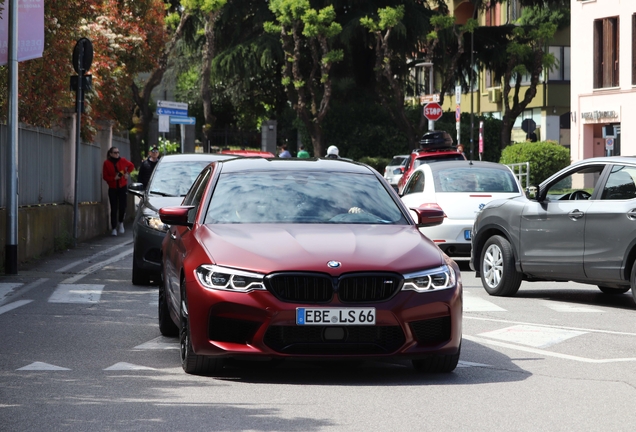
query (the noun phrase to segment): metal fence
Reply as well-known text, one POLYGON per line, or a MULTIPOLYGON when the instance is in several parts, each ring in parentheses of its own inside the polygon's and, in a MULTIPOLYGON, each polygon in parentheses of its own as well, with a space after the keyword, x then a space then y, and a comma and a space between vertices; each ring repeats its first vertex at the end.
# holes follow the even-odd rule
MULTIPOLYGON (((67 139, 63 131, 57 131, 20 125, 18 137, 18 206, 45 204, 57 204, 65 202, 65 172, 72 169, 73 163, 68 152, 67 139)), ((102 202, 102 167, 106 154, 98 143, 83 143, 79 146, 78 193, 79 202, 102 202)), ((0 208, 5 208, 7 203, 6 197, 7 163, 6 159, 7 143, 7 126, 0 123, 0 204, 0 208)), ((114 135, 112 145, 118 146, 123 157, 130 158, 130 146, 127 138, 114 135)), ((71 172, 71 179, 75 173, 71 172)))
POLYGON ((512 170, 515 175, 518 179, 527 194, 530 192, 531 185, 530 184, 530 162, 519 163, 507 164, 512 170))

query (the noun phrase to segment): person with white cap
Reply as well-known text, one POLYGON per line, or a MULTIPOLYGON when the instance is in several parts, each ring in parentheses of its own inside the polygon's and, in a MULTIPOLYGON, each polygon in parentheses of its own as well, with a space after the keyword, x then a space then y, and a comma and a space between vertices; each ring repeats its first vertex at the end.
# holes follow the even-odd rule
POLYGON ((339 159, 339 151, 337 147, 333 145, 332 145, 328 147, 326 157, 328 158, 339 159))

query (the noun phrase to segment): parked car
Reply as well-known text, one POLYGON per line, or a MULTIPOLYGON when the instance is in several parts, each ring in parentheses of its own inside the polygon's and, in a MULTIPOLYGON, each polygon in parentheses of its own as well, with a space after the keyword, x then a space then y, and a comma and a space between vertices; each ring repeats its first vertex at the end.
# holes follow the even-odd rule
POLYGON ((390 163, 385 167, 384 173, 384 177, 390 185, 397 189, 397 185, 404 172, 406 168, 406 164, 409 159, 409 155, 397 155, 392 158, 390 163))
POLYGON ((636 159, 629 157, 603 157, 579 161, 558 172, 539 185, 535 199, 528 199, 524 196, 512 199, 494 201, 488 204, 477 217, 474 225, 472 242, 473 250, 472 265, 481 278, 484 289, 491 295, 512 296, 517 292, 522 281, 571 281, 595 285, 605 294, 621 294, 631 290, 636 302, 636 159))
POLYGON ((404 189, 402 200, 407 207, 418 207, 425 205, 443 210, 446 216, 442 225, 420 228, 421 232, 432 240, 448 255, 456 259, 469 259, 471 255, 471 232, 476 216, 483 207, 492 200, 518 197, 523 194, 521 186, 511 169, 505 165, 489 162, 460 160, 462 161, 445 161, 433 164, 423 164, 414 171, 404 189))
MULTIPOLYGON (((412 359, 415 368, 425 371, 449 372, 455 369, 460 354, 462 317, 462 287, 457 264, 419 232, 407 209, 376 171, 365 165, 340 160, 264 159, 247 158, 220 161, 207 167, 197 178, 181 206, 161 208, 160 217, 170 228, 163 244, 163 281, 159 289, 159 328, 164 336, 179 334, 182 366, 187 373, 204 374, 217 372, 226 357, 257 358, 355 359, 397 357, 412 359)), ((415 208, 419 225, 440 224, 444 214, 435 208, 415 208)))
POLYGON ((163 156, 157 164, 149 181, 147 190, 142 183, 129 184, 129 192, 139 197, 140 201, 136 211, 133 227, 133 248, 132 283, 136 285, 148 285, 152 282, 158 283, 161 269, 161 245, 168 228, 160 220, 158 212, 161 207, 179 205, 192 184, 202 169, 214 161, 237 157, 233 155, 207 154, 176 154, 163 156))

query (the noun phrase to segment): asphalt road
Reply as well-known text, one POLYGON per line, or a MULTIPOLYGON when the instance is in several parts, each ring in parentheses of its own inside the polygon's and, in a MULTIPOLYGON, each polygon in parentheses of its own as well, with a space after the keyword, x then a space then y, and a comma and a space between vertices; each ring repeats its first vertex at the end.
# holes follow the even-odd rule
POLYGON ((235 363, 227 366, 220 378, 185 375, 180 366, 177 339, 160 337, 156 318, 157 288, 131 285, 132 234, 128 231, 124 236, 102 238, 32 264, 15 276, 0 276, 0 431, 143 431, 186 430, 243 431, 400 430, 624 431, 636 429, 636 308, 630 292, 617 296, 607 296, 594 287, 570 283, 523 283, 516 298, 489 297, 471 271, 464 267, 464 337, 460 365, 453 374, 418 375, 406 361, 370 361, 358 366, 335 363, 287 362, 280 365, 235 363))

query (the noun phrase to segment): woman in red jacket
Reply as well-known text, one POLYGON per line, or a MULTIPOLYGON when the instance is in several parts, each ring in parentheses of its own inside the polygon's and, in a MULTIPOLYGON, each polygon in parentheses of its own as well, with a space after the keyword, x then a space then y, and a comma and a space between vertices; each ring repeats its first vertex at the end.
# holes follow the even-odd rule
POLYGON ((112 231, 111 234, 116 237, 118 233, 124 233, 124 227, 123 223, 127 204, 127 180, 130 174, 135 168, 131 162, 120 156, 119 151, 117 147, 111 147, 108 151, 107 158, 104 162, 103 167, 103 179, 108 183, 108 194, 111 210, 110 215, 112 231))

